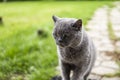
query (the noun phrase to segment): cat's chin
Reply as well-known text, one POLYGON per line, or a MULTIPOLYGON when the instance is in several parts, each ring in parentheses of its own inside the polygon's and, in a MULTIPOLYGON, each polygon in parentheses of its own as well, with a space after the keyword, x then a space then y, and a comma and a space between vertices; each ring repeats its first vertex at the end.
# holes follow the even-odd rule
POLYGON ((58 45, 58 46, 63 48, 67 46, 64 45, 58 45))
POLYGON ((69 46, 69 44, 61 43, 56 43, 58 46, 64 48, 69 46))
POLYGON ((68 47, 67 46, 63 44, 59 44, 58 46, 62 48, 68 47))

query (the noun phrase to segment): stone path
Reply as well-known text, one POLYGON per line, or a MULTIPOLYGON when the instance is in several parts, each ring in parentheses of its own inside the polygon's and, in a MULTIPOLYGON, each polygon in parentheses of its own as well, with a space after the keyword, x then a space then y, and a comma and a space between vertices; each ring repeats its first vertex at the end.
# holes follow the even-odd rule
POLYGON ((91 36, 96 46, 97 50, 97 59, 95 65, 92 70, 91 75, 89 77, 93 79, 100 80, 120 80, 120 77, 105 77, 105 75, 114 74, 118 71, 120 71, 119 67, 116 62, 113 58, 113 55, 108 55, 108 53, 112 53, 113 54, 114 53, 116 49, 120 51, 120 40, 116 41, 115 45, 110 39, 109 36, 108 28, 108 24, 111 23, 112 25, 112 27, 116 37, 119 38, 120 38, 120 2, 116 2, 118 3, 115 3, 115 7, 114 7, 109 10, 109 7, 105 6, 101 8, 97 9, 94 15, 91 20, 90 20, 86 26, 88 29, 89 27, 88 35, 91 36))
POLYGON ((119 42, 118 40, 115 44, 116 50, 120 52, 120 3, 115 3, 116 7, 112 8, 111 12, 110 13, 110 20, 112 24, 113 29, 116 37, 119 38, 119 42))

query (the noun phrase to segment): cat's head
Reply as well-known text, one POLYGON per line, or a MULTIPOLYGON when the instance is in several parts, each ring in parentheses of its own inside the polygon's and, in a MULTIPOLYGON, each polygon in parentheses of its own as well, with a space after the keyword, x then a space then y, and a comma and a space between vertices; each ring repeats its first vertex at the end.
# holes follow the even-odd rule
POLYGON ((76 38, 77 40, 78 34, 79 36, 82 29, 82 20, 81 19, 67 18, 60 18, 56 16, 51 17, 53 18, 54 24, 55 26, 53 31, 53 35, 57 45, 61 46, 62 47, 68 47, 72 44, 77 43, 73 41, 75 41, 76 38))

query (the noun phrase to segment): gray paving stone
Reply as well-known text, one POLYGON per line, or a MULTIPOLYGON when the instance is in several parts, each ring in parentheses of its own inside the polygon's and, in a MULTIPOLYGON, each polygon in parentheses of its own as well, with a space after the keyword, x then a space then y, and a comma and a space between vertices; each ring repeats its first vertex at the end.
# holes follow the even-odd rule
POLYGON ((120 48, 120 41, 117 41, 115 45, 120 48))
POLYGON ((105 77, 100 80, 120 80, 120 77, 113 77, 111 78, 105 77))
POLYGON ((102 62, 102 64, 101 65, 105 67, 117 69, 116 70, 120 69, 119 68, 119 67, 116 63, 116 62, 112 60, 110 61, 106 61, 102 62))
POLYGON ((116 25, 112 25, 113 30, 116 32, 120 32, 120 24, 116 25))
POLYGON ((117 41, 115 45, 116 48, 115 48, 118 53, 120 53, 120 41, 117 41))
POLYGON ((120 32, 115 32, 115 36, 118 38, 120 38, 120 32))
POLYGON ((95 67, 100 66, 100 65, 102 61, 98 60, 95 62, 95 66, 94 64, 95 67))
POLYGON ((102 56, 103 62, 106 61, 111 61, 112 60, 112 56, 105 55, 107 54, 105 52, 101 52, 100 54, 101 58, 102 56))
POLYGON ((120 24, 120 13, 116 7, 112 9, 110 13, 110 18, 111 22, 113 25, 120 24))
POLYGON ((100 66, 98 67, 96 67, 92 69, 92 73, 100 75, 112 74, 116 73, 116 70, 111 68, 100 66))
POLYGON ((102 77, 94 74, 90 74, 88 78, 88 79, 95 80, 100 80, 101 78, 102 77))

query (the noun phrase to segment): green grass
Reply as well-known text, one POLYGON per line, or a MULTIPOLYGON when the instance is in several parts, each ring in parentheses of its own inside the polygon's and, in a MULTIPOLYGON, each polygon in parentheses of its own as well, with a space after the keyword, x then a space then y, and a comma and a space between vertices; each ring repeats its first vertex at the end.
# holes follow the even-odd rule
POLYGON ((108 28, 109 38, 114 41, 116 41, 117 38, 116 37, 114 31, 112 27, 112 25, 109 21, 108 26, 108 28))
POLYGON ((69 17, 80 18, 83 20, 84 26, 87 22, 92 16, 94 12, 97 8, 102 6, 102 5, 110 3, 111 2, 85 2, 81 1, 83 2, 16 2, 4 3, 0 3, 0 14, 3 18, 3 25, 0 25, 0 80, 24 80, 22 79, 31 80, 48 80, 57 73, 55 73, 55 68, 58 64, 58 61, 56 51, 56 46, 54 41, 52 37, 53 22, 51 18, 53 14, 57 15, 61 17, 69 17), (45 35, 42 35, 38 36, 37 33, 37 29, 41 29, 45 35))
POLYGON ((110 20, 110 12, 113 7, 115 7, 115 5, 113 4, 108 4, 109 9, 108 10, 108 29, 109 37, 112 41, 116 41, 117 39, 117 38, 112 27, 112 24, 110 20))

